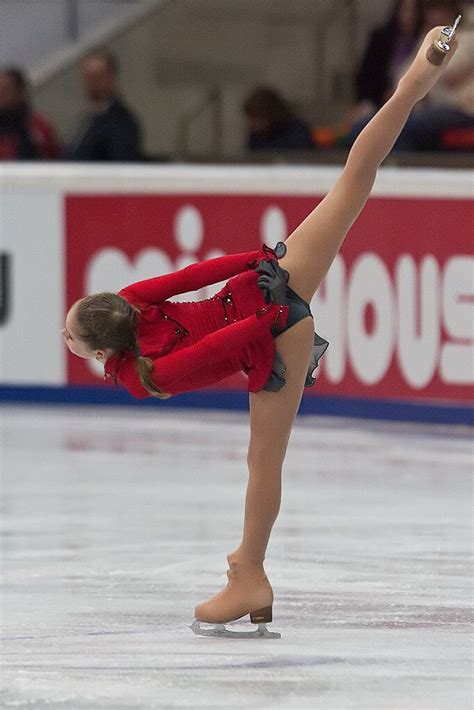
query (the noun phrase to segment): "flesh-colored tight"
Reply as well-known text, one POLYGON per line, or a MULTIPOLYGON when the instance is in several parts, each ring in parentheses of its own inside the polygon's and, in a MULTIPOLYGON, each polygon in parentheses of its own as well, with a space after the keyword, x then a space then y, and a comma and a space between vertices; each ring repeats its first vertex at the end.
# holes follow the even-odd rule
MULTIPOLYGON (((290 274, 289 286, 309 303, 338 252, 348 231, 362 209, 369 196, 380 164, 391 150, 414 105, 436 81, 442 70, 429 64, 425 58, 427 48, 437 37, 441 28, 436 28, 425 40, 413 64, 393 95, 361 132, 352 148, 341 176, 325 198, 286 240, 287 253, 279 262, 290 274)), ((261 391, 250 395, 250 423, 251 433, 248 454, 249 477, 246 498, 243 537, 239 547, 231 556, 235 559, 263 561, 273 525, 279 512, 281 497, 281 472, 293 421, 300 403, 312 348, 313 328, 312 318, 307 317, 276 338, 276 346, 287 366, 285 386, 278 392, 261 391)))

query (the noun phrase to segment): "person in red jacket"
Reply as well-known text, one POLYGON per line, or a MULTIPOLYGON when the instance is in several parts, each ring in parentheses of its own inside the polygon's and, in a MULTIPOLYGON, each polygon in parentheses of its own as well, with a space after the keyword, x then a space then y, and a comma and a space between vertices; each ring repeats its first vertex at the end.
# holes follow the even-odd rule
POLYGON ((27 82, 23 71, 16 67, 10 67, 0 70, 0 160, 55 160, 61 158, 61 149, 54 128, 44 116, 32 110, 29 102, 27 82))
POLYGON ((292 426, 305 384, 313 384, 312 371, 328 343, 314 334, 309 303, 333 261, 347 233, 369 197, 379 166, 392 148, 415 104, 424 97, 442 74, 457 46, 456 39, 441 64, 431 63, 433 44, 440 38, 441 26, 429 32, 412 64, 390 98, 359 135, 350 152, 344 170, 329 193, 286 240, 275 248, 219 258, 128 286, 118 294, 103 293, 80 299, 68 312, 63 333, 68 348, 79 357, 94 358, 105 364, 106 372, 123 383, 135 397, 165 397, 209 385, 241 369, 247 373, 250 396, 250 439, 248 455, 249 478, 246 498, 243 537, 237 549, 228 555, 228 583, 222 591, 196 607, 193 629, 196 633, 224 635, 239 633, 225 630, 222 625, 250 613, 250 620, 260 626, 253 635, 279 636, 268 632, 265 624, 272 620, 273 590, 262 566, 270 535, 280 507, 282 466, 292 426), (226 279, 227 283, 215 297, 196 303, 172 303, 168 297, 226 279), (219 625, 212 629, 200 628, 203 622, 219 625))

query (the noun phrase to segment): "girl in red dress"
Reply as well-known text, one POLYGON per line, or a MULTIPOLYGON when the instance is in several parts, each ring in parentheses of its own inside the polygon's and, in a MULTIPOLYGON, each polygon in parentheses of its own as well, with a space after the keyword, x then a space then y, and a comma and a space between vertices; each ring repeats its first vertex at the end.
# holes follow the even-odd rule
POLYGON ((222 625, 250 613, 251 622, 260 624, 258 635, 270 635, 263 624, 271 621, 273 593, 263 567, 266 548, 280 506, 282 466, 293 421, 301 400, 304 386, 313 384, 312 372, 328 343, 314 333, 309 303, 331 265, 347 233, 369 197, 378 168, 391 149, 415 104, 422 99, 436 82, 456 50, 455 38, 440 65, 433 63, 433 48, 443 28, 436 28, 427 35, 415 59, 392 96, 360 134, 350 152, 344 169, 331 191, 287 239, 275 248, 224 257, 193 265, 177 272, 131 285, 117 294, 103 293, 81 299, 69 311, 63 333, 67 345, 74 354, 104 362, 106 373, 122 383, 134 397, 154 396, 162 398, 212 384, 241 369, 249 376, 251 434, 248 452, 249 477, 246 498, 243 536, 238 548, 228 555, 228 584, 221 592, 196 607, 194 630, 201 634, 200 621, 218 625, 212 633, 224 634, 222 625), (169 297, 227 279, 225 287, 214 297, 197 303, 169 303, 169 297))

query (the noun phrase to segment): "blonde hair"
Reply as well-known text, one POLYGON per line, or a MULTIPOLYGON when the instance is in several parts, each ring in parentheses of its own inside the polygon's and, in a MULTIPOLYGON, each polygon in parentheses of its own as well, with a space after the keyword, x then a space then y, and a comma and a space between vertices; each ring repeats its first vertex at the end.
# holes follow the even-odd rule
POLYGON ((162 399, 168 399, 170 395, 159 390, 152 378, 154 363, 150 358, 141 356, 137 340, 136 330, 140 309, 130 304, 123 298, 114 293, 104 292, 85 297, 78 302, 76 308, 76 315, 79 331, 79 337, 92 349, 110 349, 120 353, 129 350, 133 352, 135 359, 134 367, 142 385, 152 396, 162 399))

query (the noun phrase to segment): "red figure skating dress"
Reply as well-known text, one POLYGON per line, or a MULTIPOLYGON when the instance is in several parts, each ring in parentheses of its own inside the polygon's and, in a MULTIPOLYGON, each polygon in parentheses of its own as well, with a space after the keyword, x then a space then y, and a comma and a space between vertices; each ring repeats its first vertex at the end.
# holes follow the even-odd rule
MULTIPOLYGON (((285 304, 267 304, 262 291, 257 284, 258 275, 254 270, 262 260, 277 260, 276 252, 264 246, 262 250, 225 256, 192 265, 173 273, 135 283, 121 290, 118 294, 140 310, 137 328, 137 341, 140 354, 154 361, 153 380, 161 391, 172 395, 209 386, 241 370, 248 375, 248 391, 254 392, 264 389, 276 391, 285 384, 284 375, 285 367, 275 348, 274 337, 303 317, 311 315, 309 306, 287 286, 285 304), (178 294, 196 290, 228 279, 226 285, 212 298, 195 302, 174 302, 167 300, 178 294)), ((147 398, 151 394, 142 386, 134 366, 136 354, 130 351, 112 355, 106 362, 105 373, 121 383, 136 398, 147 398)), ((311 374, 329 343, 315 334, 315 346, 306 385, 315 384, 311 374)))

